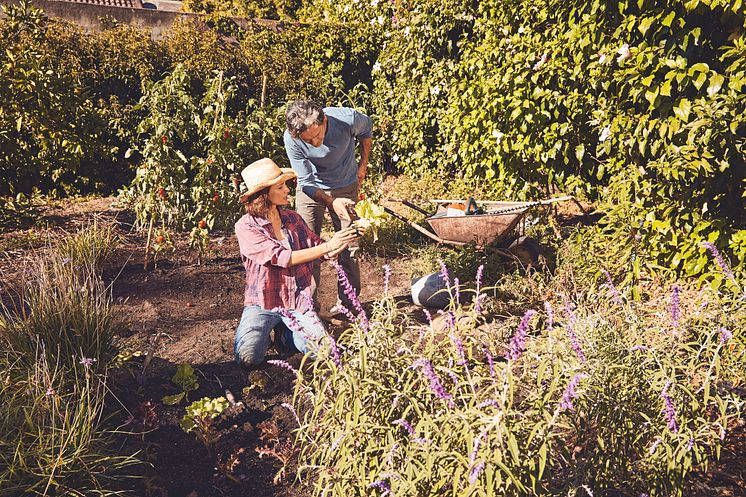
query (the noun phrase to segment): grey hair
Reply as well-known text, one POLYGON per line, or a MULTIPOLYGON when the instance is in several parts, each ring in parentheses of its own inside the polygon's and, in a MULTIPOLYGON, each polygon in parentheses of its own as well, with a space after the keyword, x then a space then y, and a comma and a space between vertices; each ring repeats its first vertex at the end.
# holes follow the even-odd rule
POLYGON ((323 123, 324 117, 323 108, 318 103, 308 100, 297 100, 289 105, 286 112, 286 125, 291 137, 296 138, 302 133, 312 126, 323 123))

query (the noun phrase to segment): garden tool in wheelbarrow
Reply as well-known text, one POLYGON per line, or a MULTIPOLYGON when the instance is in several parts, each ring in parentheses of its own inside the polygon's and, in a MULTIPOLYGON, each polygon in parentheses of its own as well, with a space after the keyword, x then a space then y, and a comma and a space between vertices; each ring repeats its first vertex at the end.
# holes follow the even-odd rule
POLYGON ((570 195, 551 199, 529 202, 491 201, 479 201, 472 198, 465 200, 450 200, 438 199, 429 201, 436 204, 436 211, 432 213, 408 200, 388 200, 394 202, 398 202, 426 216, 430 229, 419 224, 387 207, 383 208, 388 214, 406 223, 421 233, 439 243, 461 246, 473 243, 480 248, 492 247, 498 249, 508 249, 522 234, 514 231, 526 217, 531 210, 535 208, 573 199, 570 195))
MULTIPOLYGON (((536 266, 541 254, 541 249, 537 241, 521 235, 523 230, 515 230, 533 208, 573 199, 571 195, 552 199, 533 202, 511 202, 477 201, 472 198, 465 200, 430 200, 437 206, 434 214, 407 200, 391 200, 402 204, 425 215, 431 230, 384 206, 385 212, 409 225, 421 233, 437 242, 460 246, 474 243, 478 247, 491 250, 515 260, 519 260, 522 264, 536 266)), ((413 302, 419 305, 436 308, 446 308, 450 301, 450 294, 439 273, 432 273, 413 281, 411 291, 413 302)))

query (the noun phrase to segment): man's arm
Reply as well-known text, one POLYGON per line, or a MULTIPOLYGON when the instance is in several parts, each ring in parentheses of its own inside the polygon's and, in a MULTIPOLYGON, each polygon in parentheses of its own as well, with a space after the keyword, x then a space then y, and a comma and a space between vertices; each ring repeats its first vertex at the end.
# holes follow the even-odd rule
POLYGON ((358 179, 358 184, 361 185, 363 181, 367 174, 367 170, 370 152, 372 147, 372 138, 368 137, 359 139, 360 151, 360 158, 357 175, 358 179))

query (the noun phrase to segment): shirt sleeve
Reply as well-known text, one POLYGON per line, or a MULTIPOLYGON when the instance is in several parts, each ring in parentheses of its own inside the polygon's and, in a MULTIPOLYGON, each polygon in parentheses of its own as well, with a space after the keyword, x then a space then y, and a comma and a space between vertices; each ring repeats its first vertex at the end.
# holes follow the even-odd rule
POLYGON ((314 195, 318 189, 310 162, 302 153, 295 141, 286 129, 283 136, 286 153, 292 168, 296 172, 299 187, 310 197, 314 195))
POLYGON ((358 138, 372 138, 372 121, 370 117, 364 114, 357 111, 353 110, 353 120, 351 129, 352 135, 358 138))
POLYGON ((260 265, 272 265, 287 268, 289 265, 291 254, 291 250, 283 245, 281 242, 269 236, 263 228, 243 222, 240 220, 235 224, 235 229, 239 245, 241 256, 244 258, 249 259, 260 265))

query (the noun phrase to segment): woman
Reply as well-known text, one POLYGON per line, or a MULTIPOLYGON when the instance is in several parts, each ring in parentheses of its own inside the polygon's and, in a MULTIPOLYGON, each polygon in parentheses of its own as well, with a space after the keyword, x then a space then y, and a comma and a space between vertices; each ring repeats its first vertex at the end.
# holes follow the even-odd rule
POLYGON ((296 173, 291 169, 280 169, 271 159, 265 158, 253 163, 244 169, 241 174, 247 190, 241 197, 247 213, 237 221, 235 229, 246 274, 243 315, 236 331, 234 349, 236 361, 244 366, 262 363, 270 342, 270 333, 273 328, 277 339, 286 346, 292 345, 301 352, 307 353, 324 334, 324 328, 314 310, 312 301, 313 261, 322 257, 331 258, 344 250, 356 237, 355 230, 350 228, 339 231, 327 242, 318 237, 294 211, 285 208, 290 190, 287 183, 296 179, 296 173))

